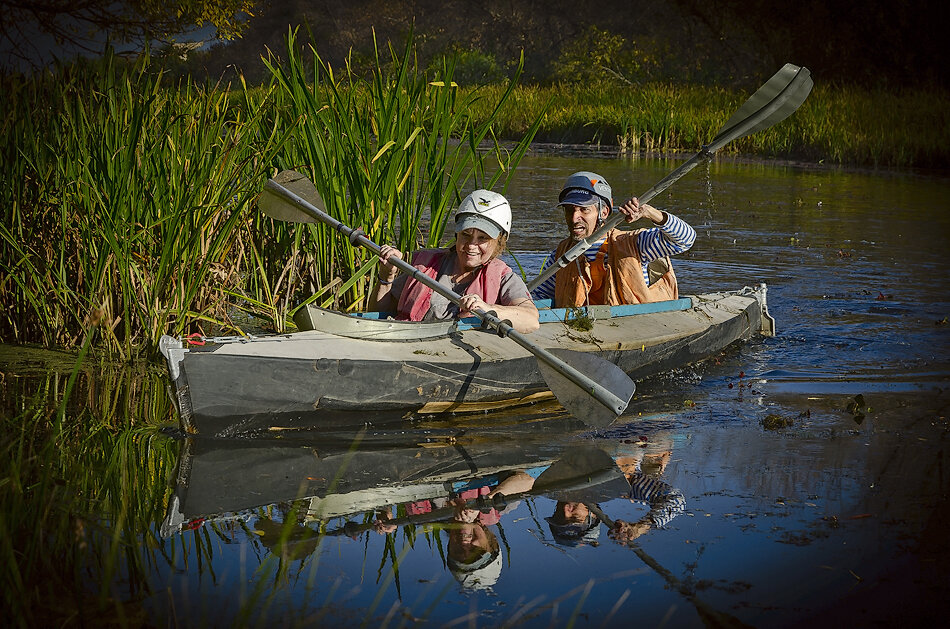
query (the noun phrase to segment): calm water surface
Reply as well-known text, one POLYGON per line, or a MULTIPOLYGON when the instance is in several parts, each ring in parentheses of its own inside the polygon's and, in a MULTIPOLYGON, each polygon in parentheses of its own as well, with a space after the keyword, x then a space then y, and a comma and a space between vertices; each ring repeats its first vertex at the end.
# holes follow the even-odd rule
MULTIPOLYGON (((689 221, 699 232, 695 247, 676 262, 682 294, 766 283, 779 335, 735 347, 707 362, 642 382, 626 414, 610 429, 592 433, 553 404, 525 412, 420 420, 397 426, 369 426, 354 447, 351 434, 300 435, 278 442, 218 442, 152 437, 169 464, 150 478, 165 491, 134 541, 148 560, 131 563, 111 587, 156 625, 409 626, 661 626, 748 625, 764 627, 922 623, 950 611, 950 544, 948 538, 950 337, 947 251, 950 238, 950 181, 942 178, 719 161, 696 169, 652 203, 689 221), (557 498, 591 503, 610 521, 650 522, 630 544, 617 541, 604 521, 573 542, 553 533, 557 498), (517 471, 539 480, 522 495, 508 495, 506 502, 469 501, 471 524, 463 524, 439 511, 451 500, 491 487, 517 471), (569 487, 541 488, 556 473, 585 467, 577 447, 594 445, 614 459, 614 470, 569 487), (620 496, 631 488, 621 469, 640 487, 653 487, 653 506, 620 496), (393 517, 394 526, 372 526, 393 517)), ((515 211, 511 249, 531 277, 564 231, 554 200, 562 179, 575 170, 595 170, 609 179, 617 202, 647 189, 677 165, 676 161, 538 155, 528 156, 509 192, 515 211)))

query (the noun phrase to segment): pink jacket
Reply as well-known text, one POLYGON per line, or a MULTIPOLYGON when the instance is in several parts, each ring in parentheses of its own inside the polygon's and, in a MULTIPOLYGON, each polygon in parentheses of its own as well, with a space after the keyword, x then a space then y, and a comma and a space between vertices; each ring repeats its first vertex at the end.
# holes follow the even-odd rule
MULTIPOLYGON (((467 288, 464 294, 475 294, 488 304, 497 303, 502 279, 512 272, 509 266, 496 257, 481 267, 475 278, 467 288)), ((397 320, 421 321, 429 309, 433 289, 410 277, 407 281, 399 299, 397 309, 397 320)), ((412 265, 432 279, 436 278, 445 256, 453 253, 449 249, 425 249, 413 253, 412 265)))

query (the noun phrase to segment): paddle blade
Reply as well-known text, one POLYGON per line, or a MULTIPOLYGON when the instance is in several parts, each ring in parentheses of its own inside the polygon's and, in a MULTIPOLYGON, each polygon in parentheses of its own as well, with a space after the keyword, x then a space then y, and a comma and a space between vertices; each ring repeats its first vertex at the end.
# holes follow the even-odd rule
POLYGON ((532 488, 532 492, 540 492, 553 499, 574 502, 596 502, 605 501, 629 494, 630 486, 614 459, 602 449, 592 444, 578 444, 569 448, 553 463, 539 475, 532 488))
MULTIPOLYGON (((312 223, 319 222, 317 218, 310 215, 302 209, 270 189, 266 187, 258 200, 258 206, 263 213, 277 220, 289 222, 306 223, 312 223)), ((300 197, 322 211, 326 206, 315 186, 306 176, 298 172, 290 170, 284 170, 274 177, 273 181, 300 197)))
POLYGON ((735 113, 726 123, 708 147, 710 151, 715 151, 726 143, 772 126, 788 117, 800 107, 812 89, 813 83, 809 69, 790 64, 786 64, 754 93, 735 113))
POLYGON ((635 390, 635 383, 617 366, 595 355, 563 349, 552 349, 550 353, 603 387, 616 400, 602 401, 589 390, 579 385, 542 360, 538 360, 539 368, 549 388, 564 408, 574 416, 587 424, 596 428, 609 426, 625 409, 635 390))

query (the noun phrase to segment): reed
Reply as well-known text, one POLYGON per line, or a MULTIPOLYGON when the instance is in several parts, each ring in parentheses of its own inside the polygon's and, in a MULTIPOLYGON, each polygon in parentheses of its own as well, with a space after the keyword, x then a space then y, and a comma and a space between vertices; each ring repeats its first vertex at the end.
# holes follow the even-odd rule
POLYGON ((79 347, 88 324, 101 324, 98 348, 123 361, 153 350, 162 334, 242 330, 245 312, 267 321, 250 325, 282 331, 303 299, 343 309, 360 308, 376 273, 374 256, 354 249, 320 224, 300 228, 267 220, 252 207, 266 177, 280 168, 302 169, 312 175, 334 216, 366 231, 375 241, 396 243, 406 252, 440 243, 448 216, 468 187, 504 187, 538 127, 529 125, 514 148, 499 145, 492 126, 500 108, 513 91, 517 76, 477 121, 468 111, 485 97, 476 90, 463 94, 453 82, 454 59, 445 59, 433 77, 416 65, 411 38, 402 53, 377 51, 373 75, 363 80, 347 65, 340 77, 312 50, 304 56, 289 33, 286 62, 268 61, 274 81, 263 89, 223 85, 167 84, 146 57, 129 67, 110 54, 95 62, 66 66, 28 81, 7 76, 1 91, 3 164, 0 168, 2 210, 0 268, 0 342, 37 342, 48 346, 79 347))
MULTIPOLYGON (((503 148, 493 130, 499 111, 511 99, 524 62, 522 58, 512 80, 497 90, 472 89, 463 92, 454 81, 455 58, 444 58, 431 75, 419 69, 410 39, 403 50, 375 48, 374 67, 368 78, 360 78, 348 62, 338 73, 312 48, 301 54, 292 30, 287 39, 287 59, 280 62, 273 56, 266 62, 276 86, 275 107, 283 116, 283 127, 296 129, 277 160, 281 167, 301 169, 312 179, 325 202, 329 214, 348 225, 361 228, 373 242, 396 244, 407 255, 419 246, 437 247, 443 238, 447 220, 468 189, 482 187, 505 191, 508 180, 529 146, 540 123, 543 107, 530 123, 519 129, 516 145, 503 148), (470 113, 477 105, 481 114, 477 118, 470 113)), ((348 310, 364 307, 376 275, 376 258, 370 252, 354 248, 321 223, 303 227, 271 229, 277 244, 297 257, 275 266, 260 265, 258 292, 270 295, 268 304, 278 320, 292 313, 291 302, 276 303, 278 292, 299 297, 297 308, 308 295, 322 305, 348 310)))
MULTIPOLYGON (((787 120, 769 129, 735 141, 721 149, 722 153, 805 160, 818 163, 896 168, 944 168, 950 139, 950 94, 937 88, 892 90, 826 85, 819 80, 801 108, 787 120)), ((540 114, 544 103, 552 102, 535 139, 543 142, 616 146, 621 153, 640 153, 694 151, 713 138, 732 113, 751 95, 747 92, 710 87, 651 83, 633 86, 617 85, 568 85, 519 88, 498 114, 496 126, 501 137, 516 137, 527 120, 540 114)), ((487 115, 477 103, 473 116, 487 115)))
POLYGON ((2 164, 4 220, 0 232, 3 244, 0 298, 4 313, 0 328, 0 341, 40 342, 48 346, 78 346, 88 323, 102 323, 102 346, 115 358, 129 359, 141 348, 152 350, 163 332, 182 334, 205 322, 228 325, 226 289, 238 283, 243 258, 237 238, 245 207, 255 198, 266 169, 283 138, 260 124, 269 96, 235 99, 227 88, 186 84, 177 89, 164 86, 162 76, 145 59, 128 68, 110 54, 90 66, 65 66, 34 81, 10 85, 2 128, 4 146, 16 149, 2 164))

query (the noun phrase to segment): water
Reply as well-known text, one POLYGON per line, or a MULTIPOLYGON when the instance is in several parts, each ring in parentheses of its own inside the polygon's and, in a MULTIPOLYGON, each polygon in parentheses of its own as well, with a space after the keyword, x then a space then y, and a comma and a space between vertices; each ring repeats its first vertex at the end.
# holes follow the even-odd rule
MULTIPOLYGON (((149 467, 124 499, 136 502, 137 493, 163 496, 142 511, 132 544, 144 558, 124 562, 107 589, 153 624, 194 626, 244 624, 405 626, 592 626, 817 625, 934 622, 950 609, 946 518, 950 516, 947 419, 950 331, 946 251, 950 234, 950 181, 943 178, 721 160, 699 167, 651 203, 689 221, 699 232, 695 247, 675 262, 682 294, 766 283, 779 335, 734 347, 706 362, 639 383, 636 397, 615 426, 593 433, 549 403, 523 412, 421 420, 367 430, 355 449, 351 433, 304 435, 269 443, 189 441, 154 435, 127 465, 149 467), (482 500, 484 526, 428 521, 424 513, 388 534, 371 526, 382 512, 405 518, 407 505, 437 510, 450 493, 478 476, 496 482, 515 469, 548 482, 544 470, 584 469, 577 445, 595 446, 680 502, 655 500, 665 516, 629 544, 617 542, 603 522, 578 545, 555 538, 549 523, 559 494, 534 486, 499 513, 482 500), (454 559, 463 535, 477 535, 492 551, 473 571, 454 559)), ((533 273, 564 231, 555 199, 561 181, 575 170, 596 170, 612 184, 616 202, 646 189, 679 164, 674 160, 630 160, 606 156, 528 156, 508 194, 515 209, 511 247, 520 264, 533 273)), ((612 521, 643 522, 651 507, 618 496, 627 483, 615 467, 603 483, 559 495, 594 504, 612 521)), ((167 405, 140 410, 145 424, 161 420, 167 405)))

